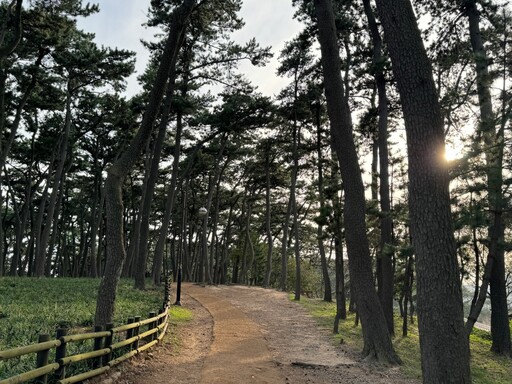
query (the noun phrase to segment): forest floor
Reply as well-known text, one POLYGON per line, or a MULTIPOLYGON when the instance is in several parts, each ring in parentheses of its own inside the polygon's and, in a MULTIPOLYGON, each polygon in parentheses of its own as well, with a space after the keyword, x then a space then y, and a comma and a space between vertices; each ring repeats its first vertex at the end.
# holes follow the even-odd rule
POLYGON ((330 330, 319 328, 315 321, 300 304, 290 301, 286 293, 261 288, 240 286, 212 286, 204 287, 184 283, 181 304, 193 313, 193 319, 171 328, 175 341, 165 343, 148 353, 143 354, 121 365, 106 376, 98 378, 93 382, 104 384, 116 383, 127 384, 167 384, 176 383, 195 384, 234 383, 238 384, 255 383, 326 384, 330 383, 415 384, 420 382, 403 377, 398 367, 392 367, 372 362, 362 361, 357 351, 352 350, 343 344, 334 345, 330 330))

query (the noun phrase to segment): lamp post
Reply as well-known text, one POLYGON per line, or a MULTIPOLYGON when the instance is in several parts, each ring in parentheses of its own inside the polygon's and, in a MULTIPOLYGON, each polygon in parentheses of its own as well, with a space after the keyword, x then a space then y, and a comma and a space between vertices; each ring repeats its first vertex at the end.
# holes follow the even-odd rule
POLYGON ((200 264, 202 279, 205 283, 207 276, 207 246, 206 242, 207 242, 206 236, 207 218, 208 209, 204 207, 200 207, 198 211, 198 215, 203 221, 201 228, 201 260, 200 264), (204 267, 204 271, 202 270, 204 267))
POLYGON ((188 191, 185 189, 183 200, 183 209, 181 230, 180 243, 178 249, 177 272, 177 283, 176 296, 176 300, 174 304, 176 306, 181 306, 181 291, 182 281, 183 261, 184 243, 183 239, 185 231, 186 219, 186 211, 188 191))
POLYGON ((183 250, 181 249, 180 249, 178 257, 178 262, 177 279, 176 300, 174 304, 176 306, 181 306, 181 294, 182 274, 182 254, 183 250))

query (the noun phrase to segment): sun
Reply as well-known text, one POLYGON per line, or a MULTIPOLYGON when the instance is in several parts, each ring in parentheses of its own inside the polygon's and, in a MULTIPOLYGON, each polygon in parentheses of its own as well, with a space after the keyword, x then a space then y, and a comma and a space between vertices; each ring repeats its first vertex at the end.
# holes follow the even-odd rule
POLYGON ((445 152, 444 156, 446 161, 452 161, 457 159, 461 157, 461 148, 459 148, 450 143, 446 143, 445 148, 445 152))

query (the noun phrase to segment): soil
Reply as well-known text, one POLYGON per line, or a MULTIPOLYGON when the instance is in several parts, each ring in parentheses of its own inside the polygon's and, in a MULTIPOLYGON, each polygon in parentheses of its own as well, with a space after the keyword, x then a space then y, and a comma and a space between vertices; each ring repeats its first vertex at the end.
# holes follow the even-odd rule
POLYGON ((95 379, 94 383, 108 384, 112 383, 131 384, 166 384, 179 383, 192 384, 237 383, 300 384, 304 383, 319 384, 335 383, 402 384, 417 384, 421 381, 403 377, 398 368, 361 360, 357 352, 343 344, 334 345, 329 330, 319 328, 315 321, 300 304, 290 301, 286 293, 264 288, 237 286, 211 286, 205 287, 184 283, 181 304, 193 312, 193 320, 176 325, 173 321, 163 344, 111 370, 108 375, 95 379))

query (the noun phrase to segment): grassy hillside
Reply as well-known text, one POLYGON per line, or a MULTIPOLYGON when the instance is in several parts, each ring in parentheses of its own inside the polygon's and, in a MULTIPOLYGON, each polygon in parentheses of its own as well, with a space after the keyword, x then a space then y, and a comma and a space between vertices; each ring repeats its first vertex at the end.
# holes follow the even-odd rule
MULTIPOLYGON (((491 339, 488 332, 474 330, 470 338, 471 342, 471 365, 474 384, 510 384, 512 380, 512 358, 497 357, 490 351, 491 339)), ((397 335, 392 342, 403 363, 401 369, 407 377, 421 378, 421 372, 418 329, 416 323, 409 326, 409 337, 401 337, 401 319, 397 318, 395 322, 397 335)), ((318 299, 301 299, 301 303, 317 320, 322 327, 332 328, 335 311, 335 304, 324 302, 318 299)), ((333 337, 338 344, 342 338, 344 343, 359 351, 363 349, 361 327, 354 327, 354 314, 349 314, 348 319, 340 323, 340 334, 333 337)))
MULTIPOLYGON (((99 279, 83 279, 9 278, 0 278, 0 350, 3 350, 36 343, 40 333, 47 333, 54 337, 56 328, 67 327, 71 329, 68 333, 79 333, 91 330, 93 323, 99 279)), ((146 319, 150 312, 157 311, 161 308, 163 299, 163 288, 156 288, 143 291, 133 290, 133 280, 121 280, 118 291, 114 321, 115 325, 124 324, 128 317, 139 316, 146 319)), ((26 367, 33 370, 33 362, 26 359, 15 359, 5 364, 0 362, 0 379, 6 375, 22 372, 26 367)))

